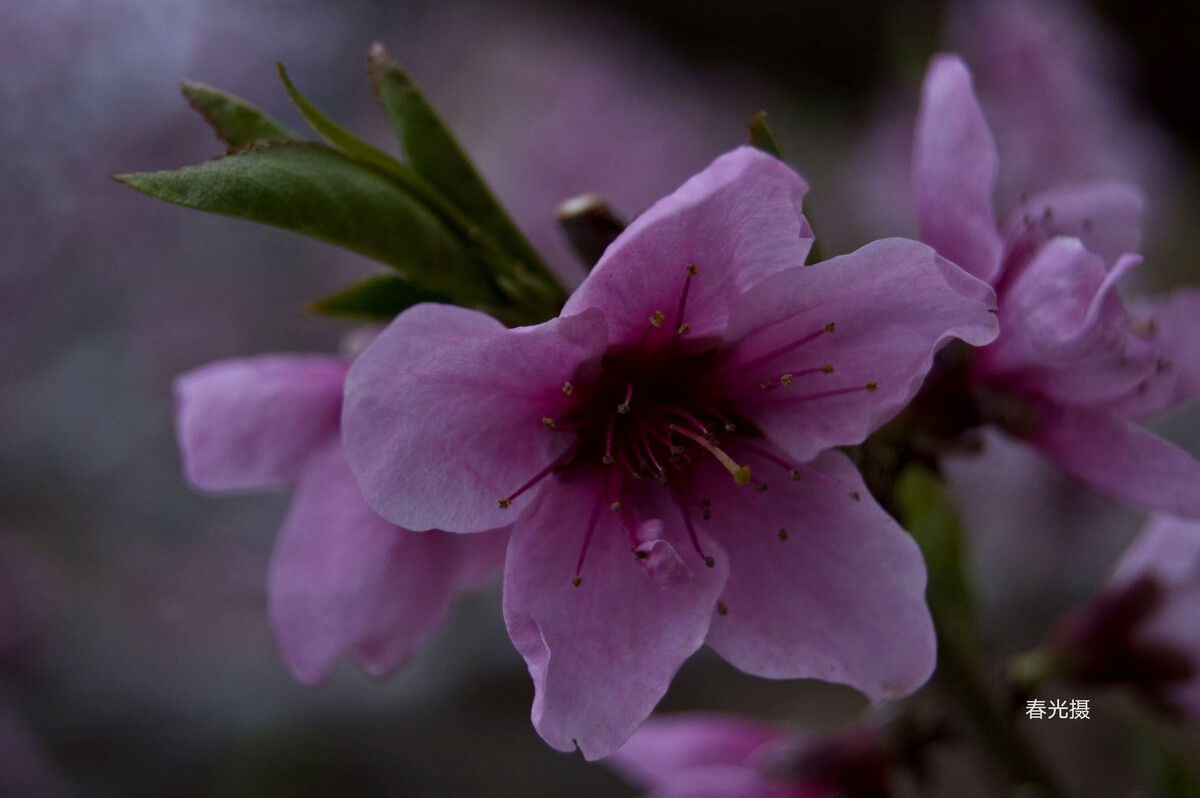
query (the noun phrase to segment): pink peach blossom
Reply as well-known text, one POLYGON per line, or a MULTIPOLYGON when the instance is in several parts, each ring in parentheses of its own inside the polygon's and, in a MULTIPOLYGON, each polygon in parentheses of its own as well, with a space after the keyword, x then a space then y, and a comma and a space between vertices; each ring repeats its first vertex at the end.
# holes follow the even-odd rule
POLYGON ((454 595, 501 565, 507 532, 499 530, 468 538, 394 528, 366 505, 347 464, 340 436, 342 389, 349 362, 326 356, 268 355, 213 363, 177 378, 178 430, 187 478, 197 487, 209 491, 234 491, 279 486, 294 488, 293 501, 273 553, 268 580, 269 613, 284 657, 297 679, 312 684, 325 676, 341 656, 349 655, 371 674, 384 675, 398 668, 444 622, 454 595))
POLYGON ((907 694, 924 682, 934 665, 934 635, 924 598, 924 563, 912 539, 875 503, 849 460, 831 447, 858 443, 910 401, 939 347, 954 336, 979 345, 995 337, 990 290, 919 243, 892 238, 814 266, 803 266, 813 236, 799 206, 808 186, 781 161, 745 147, 727 154, 641 215, 613 244, 554 321, 510 330, 480 312, 425 304, 402 313, 355 362, 347 379, 343 428, 349 459, 368 502, 386 518, 407 528, 475 532, 515 521, 505 566, 504 609, 508 630, 536 682, 533 723, 551 746, 601 758, 625 742, 661 697, 681 663, 704 642, 747 673, 773 678, 813 677, 853 685, 876 701, 907 694))
POLYGON ((913 153, 913 178, 923 239, 945 257, 996 288, 1001 337, 977 353, 971 366, 975 386, 1015 402, 1017 420, 1009 427, 1072 476, 1109 495, 1140 507, 1195 517, 1200 515, 1200 464, 1186 452, 1146 431, 1135 421, 1194 397, 1200 387, 1200 359, 1190 331, 1200 310, 1200 292, 1188 291, 1126 309, 1115 289, 1120 278, 1141 261, 1130 252, 1137 246, 1143 197, 1137 189, 1111 180, 1054 188, 1026 199, 997 222, 991 204, 999 165, 995 142, 973 91, 970 72, 958 57, 943 55, 933 59, 925 79, 913 153))

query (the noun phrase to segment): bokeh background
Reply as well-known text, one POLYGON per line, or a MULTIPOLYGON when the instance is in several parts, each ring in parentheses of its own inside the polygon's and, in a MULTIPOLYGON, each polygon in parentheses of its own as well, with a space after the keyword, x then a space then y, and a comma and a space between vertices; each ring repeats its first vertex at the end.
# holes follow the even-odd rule
MULTIPOLYGON (((299 127, 274 74, 279 60, 318 106, 382 146, 393 147, 364 77, 365 47, 380 39, 425 88, 528 234, 569 284, 582 277, 553 225, 553 208, 569 196, 594 190, 630 218, 743 138, 749 116, 765 107, 790 161, 813 185, 806 206, 827 255, 881 236, 916 232, 908 196, 908 144, 921 73, 930 54, 952 48, 968 57, 1004 154, 1045 143, 1041 163, 1020 165, 1001 186, 998 206, 1061 180, 1122 176, 1150 193, 1140 290, 1199 282, 1200 121, 1194 48, 1200 5, 1173 2, 995 3, 844 0, 829 2, 631 0, 534 2, 401 0, 5 0, 0 6, 0 795, 241 796, 632 795, 614 774, 542 745, 528 721, 532 685, 502 626, 498 587, 466 599, 442 635, 399 674, 380 683, 346 666, 317 690, 294 683, 277 652, 265 613, 265 571, 287 496, 198 496, 182 480, 173 431, 172 376, 212 360, 270 351, 337 351, 347 327, 304 315, 300 306, 377 268, 358 257, 286 233, 165 205, 110 181, 113 173, 176 167, 218 155, 223 148, 177 93, 184 76, 245 96, 299 127)), ((958 462, 949 470, 975 534, 972 563, 989 647, 1000 656, 1036 643, 1054 613, 1090 594, 1137 527, 1139 516, 1076 489, 1037 459, 996 437, 980 460, 958 462)), ((662 709, 726 709, 829 728, 863 712, 865 702, 848 688, 752 680, 703 651, 683 668, 662 709)), ((1118 794, 1138 779, 1137 761, 1096 726, 1031 728, 1084 794, 1118 794)), ((933 794, 992 796, 989 765, 963 744, 951 744, 933 769, 933 794)), ((1158 430, 1200 455, 1200 413, 1158 424, 1158 430)))

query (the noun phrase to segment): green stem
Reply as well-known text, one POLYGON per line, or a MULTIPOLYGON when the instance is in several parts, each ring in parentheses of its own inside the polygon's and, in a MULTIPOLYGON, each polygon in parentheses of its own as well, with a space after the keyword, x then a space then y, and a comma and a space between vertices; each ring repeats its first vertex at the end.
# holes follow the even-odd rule
POLYGON ((1063 798, 1065 794, 1030 743, 1014 726, 1009 715, 999 706, 972 657, 959 646, 938 622, 939 657, 935 678, 943 691, 962 707, 992 751, 1010 773, 1017 786, 1036 789, 1035 795, 1045 798, 1063 798))

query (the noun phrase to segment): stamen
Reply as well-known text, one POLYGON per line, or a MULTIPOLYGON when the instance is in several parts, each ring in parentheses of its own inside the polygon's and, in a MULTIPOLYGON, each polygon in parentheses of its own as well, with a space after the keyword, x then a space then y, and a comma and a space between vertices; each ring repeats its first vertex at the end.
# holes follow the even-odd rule
POLYGON ((746 485, 751 480, 751 469, 747 466, 739 465, 726 453, 717 446, 710 443, 702 437, 686 429, 676 428, 679 433, 689 438, 711 453, 733 476, 737 485, 746 485))
POLYGON ((613 435, 615 422, 615 418, 610 415, 608 422, 606 433, 606 440, 605 453, 601 461, 606 465, 613 464, 614 460, 611 452, 613 435))
POLYGON ((572 582, 577 588, 582 580, 580 575, 585 556, 591 541, 596 526, 600 511, 607 489, 607 479, 598 493, 593 507, 588 526, 580 553, 572 582))
POLYGON ((757 406, 764 407, 779 404, 788 404, 821 399, 864 391, 868 393, 874 392, 879 388, 875 382, 869 382, 861 387, 852 387, 825 391, 793 396, 781 396, 774 400, 767 400, 757 406))
POLYGON ((506 509, 511 506, 513 500, 547 476, 574 454, 578 443, 572 443, 570 447, 528 481, 515 491, 506 497, 499 499, 499 505, 501 509, 506 509))
POLYGON ((690 538, 694 548, 697 553, 705 562, 707 566, 711 568, 715 566, 715 559, 704 552, 700 544, 693 525, 687 502, 679 491, 675 491, 675 495, 676 503, 680 511, 690 538))
POLYGON ((555 423, 553 419, 545 415, 542 419, 543 424, 547 430, 553 430, 555 427, 555 423))
POLYGON ((624 401, 617 406, 617 412, 621 414, 625 414, 629 412, 631 408, 630 402, 633 392, 633 388, 632 384, 627 384, 627 392, 624 401))
POLYGON ((746 361, 733 365, 730 370, 734 373, 769 361, 827 334, 832 334, 836 328, 833 322, 827 324, 821 329, 789 342, 763 355, 758 356, 746 361))
POLYGON ((685 334, 690 330, 689 326, 683 322, 683 315, 690 287, 691 279, 697 274, 698 268, 694 263, 686 267, 686 276, 678 307, 674 319, 673 326, 680 335, 685 334))
POLYGON ((660 310, 656 310, 650 317, 648 325, 644 331, 639 341, 638 347, 638 351, 642 352, 649 335, 652 330, 661 326, 665 318, 665 314, 660 310))
POLYGON ((652 446, 647 434, 646 427, 641 424, 637 424, 639 435, 643 446, 647 456, 661 477, 665 480, 665 470, 655 456, 652 446))
POLYGON ((572 395, 574 388, 573 384, 569 380, 563 384, 562 388, 562 392, 566 395, 572 395))
MULTIPOLYGON (((665 411, 689 422, 702 434, 708 434, 708 426, 694 416, 683 410, 673 407, 666 407, 665 411)), ((670 426, 678 429, 674 424, 670 426)))

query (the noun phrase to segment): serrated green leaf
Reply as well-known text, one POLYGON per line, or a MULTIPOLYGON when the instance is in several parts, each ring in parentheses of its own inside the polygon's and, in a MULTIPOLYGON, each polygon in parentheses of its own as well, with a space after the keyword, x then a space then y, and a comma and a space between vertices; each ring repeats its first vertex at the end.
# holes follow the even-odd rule
POLYGON ((518 271, 531 275, 545 289, 561 293, 556 281, 533 248, 496 199, 452 134, 410 78, 377 42, 369 51, 368 69, 377 98, 398 137, 409 164, 510 254, 519 266, 518 271))
POLYGON ((296 132, 255 105, 238 97, 200 83, 185 80, 180 83, 181 91, 191 106, 202 115, 218 136, 233 149, 243 148, 257 142, 299 140, 300 136, 296 132))
POLYGON ((329 296, 311 303, 307 307, 311 312, 322 315, 357 321, 389 322, 406 309, 422 302, 452 303, 451 299, 445 295, 425 288, 395 274, 378 274, 329 296))
POLYGON ((960 640, 973 636, 973 603, 966 574, 964 529, 956 507, 945 486, 933 472, 923 466, 911 465, 903 470, 896 481, 894 498, 903 525, 913 536, 923 553, 928 573, 927 600, 936 620, 944 633, 953 635, 960 640))
POLYGON ((488 307, 504 304, 484 264, 473 258, 443 220, 384 173, 317 143, 288 142, 259 145, 198 165, 172 171, 118 175, 116 179, 144 193, 185 206, 284 228, 353 250, 399 269, 408 279, 453 298, 462 304, 488 307))
POLYGON ((752 118, 748 126, 748 136, 750 145, 779 159, 783 159, 782 151, 770 129, 766 121, 766 111, 759 111, 752 118))

